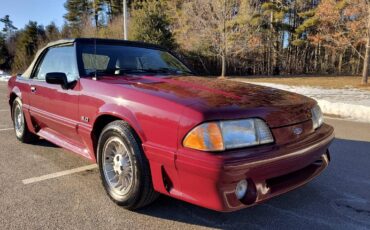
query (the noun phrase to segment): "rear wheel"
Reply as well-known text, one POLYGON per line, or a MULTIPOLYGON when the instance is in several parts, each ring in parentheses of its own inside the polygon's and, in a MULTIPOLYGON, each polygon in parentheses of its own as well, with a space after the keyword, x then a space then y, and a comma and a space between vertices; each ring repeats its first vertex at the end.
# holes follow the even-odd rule
POLYGON ((13 103, 12 109, 13 123, 14 128, 17 139, 24 143, 32 143, 38 140, 38 136, 29 131, 27 125, 26 119, 25 119, 22 107, 22 102, 20 98, 16 98, 13 103))
POLYGON ((101 133, 98 144, 98 161, 100 173, 103 185, 107 193, 112 200, 119 205, 131 210, 137 209, 149 204, 156 199, 158 195, 153 189, 149 165, 141 148, 140 141, 131 128, 125 121, 114 121, 106 126, 101 133))

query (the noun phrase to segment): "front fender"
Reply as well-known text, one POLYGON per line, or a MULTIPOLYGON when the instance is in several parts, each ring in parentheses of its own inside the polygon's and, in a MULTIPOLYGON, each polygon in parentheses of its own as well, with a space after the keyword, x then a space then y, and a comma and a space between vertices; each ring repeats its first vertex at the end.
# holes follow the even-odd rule
POLYGON ((106 115, 113 116, 125 121, 132 127, 139 136, 139 137, 143 143, 147 141, 147 139, 143 130, 140 124, 131 110, 123 106, 121 106, 117 104, 105 104, 98 109, 98 113, 94 119, 93 117, 93 124, 95 124, 96 120, 100 117, 106 115))

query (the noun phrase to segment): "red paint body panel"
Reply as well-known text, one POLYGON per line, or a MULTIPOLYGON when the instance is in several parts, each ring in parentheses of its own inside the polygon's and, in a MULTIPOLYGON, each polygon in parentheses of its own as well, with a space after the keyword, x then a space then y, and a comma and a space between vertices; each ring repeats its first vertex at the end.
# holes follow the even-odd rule
POLYGON ((65 90, 58 86, 14 76, 9 82, 9 97, 17 96, 21 98, 26 119, 30 130, 54 143, 77 153, 96 162, 95 145, 92 132, 97 120, 102 116, 113 116, 128 122, 140 137, 145 154, 149 161, 155 190, 162 193, 205 207, 220 211, 232 211, 258 203, 304 184, 322 171, 328 164, 327 149, 333 138, 333 128, 325 124, 317 130, 312 129, 311 109, 317 102, 304 96, 266 87, 221 80, 188 76, 179 77, 163 76, 122 76, 118 77, 102 77, 97 80, 87 77, 81 77, 72 89, 65 90), (190 130, 206 121, 251 118, 262 118, 269 126, 275 139, 275 143, 262 146, 232 150, 219 153, 210 153, 187 149, 182 146, 183 139, 190 130), (238 201, 234 193, 236 182, 246 178, 252 188, 246 200, 238 201), (291 133, 294 127, 302 128, 303 133, 298 136, 291 133), (166 188, 163 177, 171 181, 171 188, 166 188), (36 87, 37 92, 31 92, 30 87, 36 87))

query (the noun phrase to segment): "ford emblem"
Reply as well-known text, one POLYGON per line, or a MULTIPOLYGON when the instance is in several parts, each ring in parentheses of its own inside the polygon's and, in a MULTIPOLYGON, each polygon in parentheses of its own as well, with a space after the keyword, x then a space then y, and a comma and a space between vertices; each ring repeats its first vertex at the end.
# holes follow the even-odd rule
POLYGON ((299 135, 302 134, 303 130, 302 128, 296 127, 294 129, 293 127, 293 132, 295 135, 299 135))

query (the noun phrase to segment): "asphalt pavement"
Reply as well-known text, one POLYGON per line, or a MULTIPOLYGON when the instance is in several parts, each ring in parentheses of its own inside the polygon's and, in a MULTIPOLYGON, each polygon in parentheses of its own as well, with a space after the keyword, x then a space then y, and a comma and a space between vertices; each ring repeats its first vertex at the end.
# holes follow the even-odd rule
POLYGON ((12 127, 6 98, 6 84, 0 82, 0 229, 190 229, 207 228, 232 229, 370 229, 370 124, 334 119, 326 119, 326 122, 334 126, 336 131, 336 138, 330 148, 332 159, 330 166, 323 173, 308 184, 298 189, 270 200, 263 204, 254 207, 231 213, 218 213, 164 196, 148 207, 136 212, 128 211, 114 204, 105 193, 96 168, 72 174, 26 184, 23 183, 25 179, 36 178, 88 165, 90 162, 70 152, 43 140, 31 145, 22 144, 16 140, 12 127))

